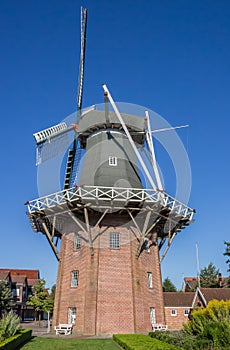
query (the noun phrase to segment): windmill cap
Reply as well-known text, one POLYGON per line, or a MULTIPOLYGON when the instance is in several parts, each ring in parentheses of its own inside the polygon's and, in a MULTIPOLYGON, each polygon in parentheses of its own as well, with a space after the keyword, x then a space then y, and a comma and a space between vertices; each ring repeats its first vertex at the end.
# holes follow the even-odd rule
MULTIPOLYGON (((82 138, 87 137, 94 132, 103 129, 103 130, 107 129, 122 130, 122 126, 115 112, 109 111, 108 115, 106 115, 105 111, 95 110, 90 110, 89 112, 83 115, 79 122, 78 131, 80 137, 82 138)), ((142 117, 129 114, 125 114, 121 113, 122 117, 125 123, 127 128, 128 128, 131 134, 133 132, 137 134, 132 135, 135 142, 140 143, 138 144, 143 144, 145 139, 145 116, 142 117)))

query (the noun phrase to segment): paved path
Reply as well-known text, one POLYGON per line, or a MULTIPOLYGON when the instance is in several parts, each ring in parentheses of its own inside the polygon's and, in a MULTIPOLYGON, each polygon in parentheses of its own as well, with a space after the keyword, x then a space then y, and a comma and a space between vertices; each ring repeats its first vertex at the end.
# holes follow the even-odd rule
POLYGON ((57 335, 53 332, 51 333, 47 333, 47 326, 44 327, 44 324, 42 320, 40 323, 41 325, 39 326, 38 322, 33 321, 23 322, 19 325, 23 328, 28 328, 32 329, 32 336, 46 337, 53 338, 73 338, 84 339, 97 338, 97 339, 101 338, 103 339, 112 337, 112 335, 107 335, 102 337, 96 336, 89 336, 71 335, 57 335))

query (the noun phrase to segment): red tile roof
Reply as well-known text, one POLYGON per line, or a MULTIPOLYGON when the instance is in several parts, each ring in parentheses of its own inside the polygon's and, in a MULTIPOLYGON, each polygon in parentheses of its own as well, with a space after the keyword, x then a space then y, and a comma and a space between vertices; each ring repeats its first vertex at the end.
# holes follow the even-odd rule
POLYGON ((19 283, 24 284, 26 280, 26 276, 18 275, 12 275, 11 278, 12 282, 15 283, 19 283))
POLYGON ((9 271, 0 271, 0 280, 7 280, 8 274, 9 276, 9 271))
POLYGON ((164 303, 165 307, 192 307, 192 305, 195 294, 194 292, 164 292, 163 295, 164 299, 164 303))
POLYGON ((27 282, 28 286, 32 286, 33 288, 34 285, 38 285, 39 281, 38 279, 27 279, 27 282))
POLYGON ((6 271, 11 273, 11 276, 16 275, 22 275, 28 277, 26 278, 35 279, 40 279, 39 270, 20 269, 5 269, 1 268, 0 271, 1 272, 6 272, 6 271))
POLYGON ((204 297, 207 302, 207 303, 212 300, 216 299, 217 300, 223 300, 225 301, 230 300, 230 288, 200 288, 200 290, 204 297))
MULTIPOLYGON (((198 287, 198 278, 196 277, 185 277, 184 279, 185 285, 189 288, 185 288, 188 290, 189 289, 194 289, 198 287)), ((223 288, 227 288, 229 278, 227 277, 222 277, 222 276, 218 279, 217 277, 217 281, 221 279, 222 285, 223 288)))

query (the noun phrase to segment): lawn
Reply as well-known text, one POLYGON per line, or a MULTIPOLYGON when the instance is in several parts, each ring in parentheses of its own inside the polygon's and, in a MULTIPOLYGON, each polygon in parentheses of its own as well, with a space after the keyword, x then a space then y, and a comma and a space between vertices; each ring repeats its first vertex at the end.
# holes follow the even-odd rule
POLYGON ((120 349, 115 343, 112 339, 79 339, 47 338, 35 337, 29 342, 20 349, 27 350, 73 350, 71 349, 78 350, 112 350, 116 350, 120 349))

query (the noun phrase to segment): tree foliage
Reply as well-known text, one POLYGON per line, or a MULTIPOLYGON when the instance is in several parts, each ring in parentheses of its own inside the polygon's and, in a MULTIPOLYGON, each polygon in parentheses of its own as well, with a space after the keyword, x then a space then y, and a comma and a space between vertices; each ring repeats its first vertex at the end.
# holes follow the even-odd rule
POLYGON ((15 315, 12 310, 7 314, 3 316, 3 317, 0 321, 0 339, 3 340, 12 336, 16 333, 20 326, 20 320, 18 316, 19 315, 15 315))
POLYGON ((55 297, 56 289, 56 284, 54 284, 51 288, 50 298, 51 297, 54 301, 55 297))
POLYGON ((39 314, 39 319, 40 321, 41 311, 50 312, 53 310, 54 304, 54 300, 50 296, 48 293, 48 291, 45 286, 46 282, 44 279, 40 279, 39 284, 34 286, 34 295, 31 295, 29 299, 29 301, 27 301, 27 305, 33 306, 35 309, 39 314))
POLYGON ((201 287, 206 288, 215 288, 219 287, 218 279, 219 271, 211 261, 208 266, 203 268, 200 273, 200 281, 201 287))
POLYGON ((166 292, 176 292, 177 290, 175 286, 171 281, 168 276, 163 282, 163 291, 166 292))
POLYGON ((12 308, 14 304, 13 301, 13 296, 11 290, 8 286, 7 282, 3 280, 1 280, 0 283, 0 318, 1 318, 4 311, 8 311, 12 308))
MULTIPOLYGON (((226 242, 225 240, 224 244, 226 245, 226 249, 224 253, 225 256, 229 257, 226 262, 228 265, 228 270, 226 271, 230 272, 230 242, 226 242)), ((228 286, 230 289, 230 276, 228 279, 228 286)))
POLYGON ((227 348, 230 346, 230 322, 229 324, 230 316, 230 300, 226 301, 221 301, 213 300, 208 303, 207 308, 192 311, 190 319, 188 323, 184 325, 184 329, 185 333, 190 335, 195 336, 199 339, 210 341, 212 345, 218 348, 219 347, 223 346, 227 348))
POLYGON ((230 242, 224 242, 225 246, 226 244, 226 249, 224 255, 229 257, 229 258, 226 262, 228 265, 228 272, 230 272, 230 242))

